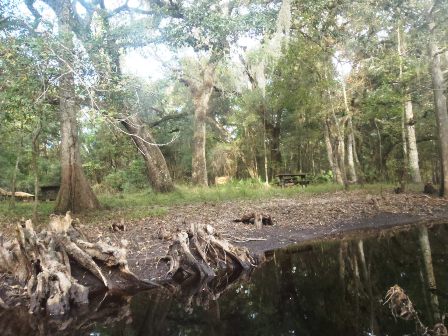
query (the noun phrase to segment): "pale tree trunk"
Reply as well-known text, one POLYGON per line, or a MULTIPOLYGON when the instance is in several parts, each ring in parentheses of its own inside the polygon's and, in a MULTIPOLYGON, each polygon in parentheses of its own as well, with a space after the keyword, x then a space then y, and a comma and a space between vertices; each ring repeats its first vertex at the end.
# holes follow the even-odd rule
MULTIPOLYGON (((348 189, 348 185, 346 168, 345 163, 345 155, 344 124, 344 120, 338 120, 335 112, 335 108, 333 104, 331 92, 327 90, 328 97, 331 110, 331 117, 333 120, 335 131, 335 137, 336 143, 333 149, 334 157, 334 162, 338 165, 343 183, 345 189, 348 189)), ((330 130, 331 130, 330 125, 328 125, 330 130)), ((325 79, 327 76, 325 73, 325 79)))
MULTIPOLYGON (((412 182, 417 183, 421 183, 421 178, 419 164, 417 142, 416 144, 415 126, 412 102, 410 94, 408 92, 408 87, 405 87, 404 92, 404 99, 403 130, 403 145, 404 165, 405 173, 409 167, 412 182)), ((401 35, 401 25, 400 23, 397 32, 399 63, 399 78, 402 82, 403 74, 403 59, 406 54, 405 48, 403 46, 403 39, 401 35)))
POLYGON ((334 154, 330 136, 329 131, 329 126, 327 122, 328 121, 326 121, 323 126, 324 126, 325 146, 326 144, 327 154, 328 160, 333 173, 333 178, 335 182, 342 185, 343 183, 342 176, 339 167, 337 163, 334 159, 334 154))
POLYGON ((339 124, 339 120, 337 118, 333 107, 332 114, 336 131, 335 133, 336 135, 336 150, 334 151, 337 164, 338 164, 342 179, 345 190, 348 188, 347 174, 346 170, 345 161, 345 141, 343 136, 344 132, 342 128, 339 124))
POLYGON ((431 248, 429 240, 427 227, 422 224, 419 228, 419 238, 420 248, 422 253, 425 270, 426 278, 428 282, 428 288, 431 292, 430 295, 431 304, 433 311, 435 323, 440 320, 439 304, 437 295, 433 291, 437 289, 436 282, 433 267, 431 251, 431 248))
POLYGON ((401 186, 404 192, 406 177, 407 173, 406 175, 408 164, 408 142, 407 138, 406 121, 406 114, 405 110, 402 111, 401 122, 402 139, 403 159, 402 171, 401 182, 401 186))
POLYGON ((420 183, 422 181, 420 171, 419 162, 419 158, 416 139, 412 101, 411 100, 409 95, 405 105, 405 120, 407 137, 408 145, 408 157, 410 173, 412 182, 416 183, 420 183))
POLYGON ((448 194, 445 189, 448 187, 448 122, 447 99, 444 93, 446 86, 444 82, 443 73, 441 67, 441 57, 434 31, 435 25, 434 21, 432 17, 433 10, 431 10, 430 22, 429 23, 431 36, 429 41, 430 65, 434 96, 434 102, 436 118, 439 132, 441 162, 443 175, 441 181, 441 194, 446 198, 448 198, 448 194))
POLYGON ((78 139, 78 132, 77 117, 78 107, 75 102, 76 98, 74 76, 71 67, 73 63, 73 58, 70 53, 74 49, 73 38, 69 23, 72 17, 71 8, 71 2, 64 0, 56 11, 58 17, 59 29, 59 34, 62 38, 65 47, 69 52, 63 52, 61 56, 65 59, 60 61, 61 73, 65 74, 60 78, 59 89, 59 102, 61 130, 61 186, 57 197, 55 211, 61 213, 68 211, 79 212, 83 210, 96 209, 101 207, 89 184, 83 172, 80 154, 80 145, 78 139))
POLYGON ((354 155, 355 141, 353 132, 352 115, 348 102, 347 96, 347 92, 345 82, 342 82, 343 95, 345 108, 348 118, 348 126, 347 149, 347 157, 348 173, 350 180, 350 182, 355 183, 357 182, 357 175, 355 165, 354 155))
POLYGON ((151 187, 158 192, 169 192, 174 190, 174 185, 164 157, 158 145, 155 143, 151 133, 143 126, 143 122, 136 116, 132 116, 122 120, 122 124, 131 137, 143 158, 147 169, 148 177, 151 187))
POLYGON ((206 161, 206 155, 205 151, 206 145, 206 123, 210 97, 213 91, 215 71, 215 65, 209 62, 205 66, 202 72, 202 81, 198 86, 190 82, 189 87, 193 97, 194 109, 195 107, 194 116, 193 151, 192 156, 192 181, 194 185, 204 186, 208 186, 207 168, 206 161))
MULTIPOLYGON (((350 127, 349 128, 349 132, 347 140, 347 161, 350 180, 350 182, 355 183, 358 181, 355 165, 354 154, 354 138, 353 133, 350 127)), ((349 122, 351 123, 351 119, 349 122)))
POLYGON ((265 65, 265 61, 263 60, 254 67, 255 80, 255 84, 252 89, 259 88, 261 92, 262 96, 261 106, 260 106, 262 113, 261 117, 263 118, 263 153, 264 161, 265 181, 265 185, 268 186, 269 184, 269 180, 268 157, 267 144, 266 115, 267 110, 266 101, 266 86, 265 65))
POLYGON ((39 169, 38 165, 39 149, 39 136, 42 128, 40 120, 33 134, 32 141, 32 168, 34 176, 34 194, 33 213, 32 218, 33 216, 33 223, 38 224, 38 219, 37 210, 39 202, 39 169))
POLYGON ((20 153, 18 153, 17 156, 15 163, 11 184, 11 194, 10 205, 9 203, 10 208, 14 208, 15 206, 15 200, 16 184, 18 168, 20 160, 20 153))

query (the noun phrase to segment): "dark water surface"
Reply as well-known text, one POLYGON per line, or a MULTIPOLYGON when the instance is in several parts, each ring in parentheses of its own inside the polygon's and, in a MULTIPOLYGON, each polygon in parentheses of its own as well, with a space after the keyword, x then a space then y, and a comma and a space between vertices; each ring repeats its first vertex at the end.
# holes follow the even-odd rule
POLYGON ((398 284, 407 292, 424 324, 432 327, 440 314, 448 311, 448 225, 438 225, 428 229, 433 268, 437 289, 430 289, 428 283, 428 260, 423 257, 421 239, 424 229, 414 228, 408 231, 389 231, 367 236, 342 237, 338 240, 309 243, 273 252, 268 255, 269 261, 250 275, 237 280, 225 290, 225 280, 214 284, 214 290, 191 288, 186 292, 172 296, 168 290, 156 290, 140 293, 131 298, 98 298, 89 308, 79 311, 76 317, 50 321, 33 319, 22 312, 10 313, 7 319, 0 314, 0 335, 15 335, 140 335, 416 335, 415 322, 395 320, 384 302, 385 293, 393 284, 398 284))

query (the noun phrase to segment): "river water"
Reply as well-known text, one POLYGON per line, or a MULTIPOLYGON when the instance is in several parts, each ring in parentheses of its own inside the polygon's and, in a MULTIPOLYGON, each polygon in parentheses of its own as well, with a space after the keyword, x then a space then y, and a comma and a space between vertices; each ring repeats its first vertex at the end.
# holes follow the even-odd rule
POLYGON ((352 235, 329 241, 315 241, 268 253, 268 262, 251 274, 222 278, 210 284, 196 284, 168 290, 154 290, 140 293, 132 297, 118 298, 107 296, 97 298, 90 306, 63 320, 38 320, 23 313, 9 313, 6 326, 4 312, 0 314, 0 335, 130 335, 358 335, 418 335, 415 322, 394 318, 384 298, 388 289, 396 283, 405 290, 411 300, 422 323, 432 328, 444 312, 448 312, 448 225, 438 225, 428 229, 421 227, 402 231, 390 230, 368 235, 352 235), (425 230, 429 234, 425 246, 425 230), (435 278, 435 286, 430 284, 435 278))

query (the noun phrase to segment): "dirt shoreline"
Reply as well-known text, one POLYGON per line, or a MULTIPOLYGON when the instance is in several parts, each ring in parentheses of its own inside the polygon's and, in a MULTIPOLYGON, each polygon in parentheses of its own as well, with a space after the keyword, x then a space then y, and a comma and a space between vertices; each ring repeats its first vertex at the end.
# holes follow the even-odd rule
MULTIPOLYGON (((204 203, 172 206, 165 215, 136 221, 124 222, 126 227, 125 231, 112 231, 111 226, 115 223, 123 224, 123 220, 119 218, 96 224, 81 223, 82 230, 92 242, 100 240, 119 244, 123 240, 128 240, 128 260, 130 270, 142 279, 163 283, 167 278, 168 264, 160 259, 166 255, 171 239, 160 239, 161 232, 169 233, 181 229, 189 228, 191 224, 210 224, 225 238, 234 244, 246 247, 254 254, 264 256, 265 252, 298 244, 306 244, 318 240, 337 239, 343 237, 347 239, 353 238, 360 234, 367 235, 384 234, 383 229, 402 230, 420 223, 431 225, 448 223, 448 200, 424 195, 411 193, 398 195, 391 193, 371 194, 361 190, 356 191, 327 193, 315 195, 303 194, 293 198, 280 198, 257 201, 236 201, 217 203, 204 203), (276 225, 257 228, 253 225, 234 221, 244 215, 253 212, 269 214, 276 225)), ((10 307, 15 305, 15 297, 20 303, 25 289, 20 287, 10 275, 0 273, 1 284, 0 289, 0 298, 8 299, 10 307)), ((81 283, 90 287, 93 291, 100 289, 95 278, 86 270, 74 267, 74 276, 81 283)), ((6 234, 11 237, 15 227, 11 226, 6 234)))
MULTIPOLYGON (((123 239, 128 241, 128 258, 130 270, 143 279, 152 280, 165 280, 169 265, 160 260, 166 255, 170 243, 170 239, 160 239, 161 230, 166 233, 187 228, 192 224, 210 224, 227 239, 234 244, 247 247, 252 252, 257 254, 295 244, 317 239, 333 239, 352 232, 374 230, 420 223, 430 224, 448 222, 448 200, 416 193, 396 194, 389 192, 374 194, 362 190, 313 194, 300 194, 292 198, 279 198, 256 201, 249 200, 214 203, 210 202, 171 206, 165 215, 133 221, 124 222, 126 227, 125 231, 111 231, 111 225, 123 223, 122 219, 107 220, 98 224, 82 223, 83 231, 92 243, 98 239, 109 240, 113 243, 119 244, 123 239), (263 226, 259 231, 252 225, 233 221, 251 212, 269 214, 273 219, 275 226, 263 226)), ((4 236, 11 236, 15 228, 11 225, 4 236)), ((89 278, 87 271, 80 276, 89 278)))
POLYGON ((209 224, 234 244, 247 247, 253 252, 259 253, 318 238, 333 238, 354 231, 374 230, 419 223, 427 224, 448 222, 448 200, 416 193, 398 194, 386 192, 379 194, 370 194, 361 190, 356 191, 327 193, 316 195, 307 195, 303 194, 293 198, 284 199, 280 198, 258 201, 240 201, 178 205, 171 207, 166 215, 126 223, 126 231, 111 232, 110 227, 114 222, 108 222, 89 230, 92 239, 106 236, 112 241, 129 240, 128 258, 131 270, 144 279, 156 280, 164 278, 168 268, 160 259, 166 254, 170 241, 159 239, 160 230, 172 232, 179 228, 188 228, 192 223, 209 224), (253 225, 234 222, 234 220, 250 212, 257 212, 271 215, 275 223, 275 226, 265 226, 259 231, 253 225))

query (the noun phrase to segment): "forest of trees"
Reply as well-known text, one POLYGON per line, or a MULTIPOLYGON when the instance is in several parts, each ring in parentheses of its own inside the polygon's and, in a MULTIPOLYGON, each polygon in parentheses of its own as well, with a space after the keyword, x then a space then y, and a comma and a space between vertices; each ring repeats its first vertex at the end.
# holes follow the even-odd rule
POLYGON ((400 184, 433 182, 442 191, 448 184, 448 123, 447 100, 448 54, 448 2, 439 0, 382 0, 378 1, 320 0, 204 0, 192 1, 170 0, 9 0, 0 2, 0 188, 38 193, 39 185, 60 185, 55 211, 95 209, 100 206, 96 194, 103 192, 151 189, 155 192, 171 192, 177 182, 207 187, 218 176, 274 182, 279 172, 306 172, 316 181, 342 184, 388 182, 400 184), (162 66, 156 76, 143 77, 129 70, 129 55, 137 53, 162 66))

